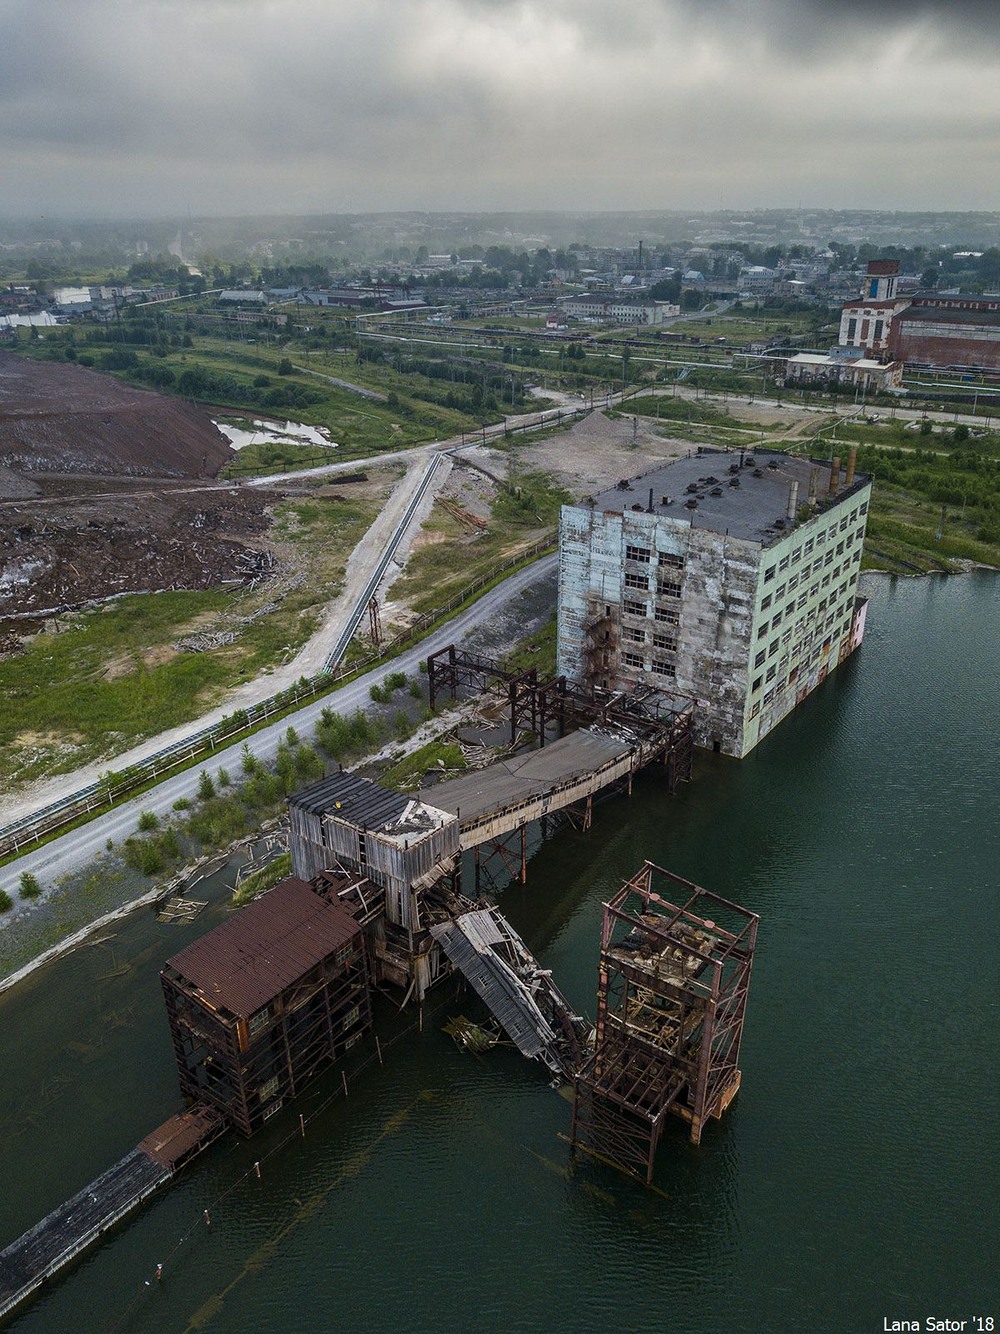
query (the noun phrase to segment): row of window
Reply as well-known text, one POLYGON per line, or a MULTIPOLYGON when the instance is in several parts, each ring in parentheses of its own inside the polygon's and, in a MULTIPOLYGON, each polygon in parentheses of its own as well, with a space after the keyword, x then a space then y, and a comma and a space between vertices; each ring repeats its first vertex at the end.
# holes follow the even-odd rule
MULTIPOLYGON (((753 680, 750 691, 751 695, 760 690, 761 686, 774 680, 779 671, 784 672, 790 661, 802 658, 787 679, 783 676, 776 688, 780 690, 795 680, 799 670, 814 664, 833 641, 838 640, 849 630, 853 614, 853 601, 843 607, 832 609, 825 620, 817 623, 811 635, 801 641, 777 662, 771 662, 766 671, 753 680)), ((768 648, 757 653, 754 666, 760 669, 768 658, 775 658, 780 646, 789 647, 792 637, 792 630, 787 630, 781 638, 774 640, 768 648)))
MULTIPOLYGON (((625 553, 626 560, 641 563, 648 564, 652 562, 653 553, 651 549, 627 543, 625 553)), ((684 557, 671 553, 657 552, 657 566, 679 569, 684 569, 684 557)))
MULTIPOLYGON (((831 565, 836 556, 842 556, 853 546, 855 534, 851 533, 833 549, 810 565, 805 565, 799 574, 794 574, 789 577, 787 584, 783 583, 776 588, 773 594, 769 593, 762 598, 760 609, 765 610, 784 596, 786 592, 792 592, 799 586, 800 580, 805 580, 813 573, 817 573, 825 567, 831 565)), ((854 561, 860 561, 860 547, 853 557, 854 561)))
MULTIPOLYGON (((836 522, 792 550, 790 554, 783 556, 776 564, 766 568, 764 574, 764 583, 770 582, 778 574, 797 564, 804 558, 810 557, 814 550, 836 540, 838 533, 846 533, 848 527, 856 524, 859 517, 867 513, 867 501, 851 511, 836 522)), ((849 546, 856 538, 860 540, 863 534, 863 523, 855 532, 851 532, 849 546)))
MULTIPOLYGON (((841 563, 811 585, 809 589, 790 599, 784 608, 776 611, 771 619, 762 623, 757 629, 757 640, 765 638, 770 628, 774 629, 795 610, 803 608, 810 598, 816 597, 822 589, 828 587, 843 574, 848 576, 840 586, 840 593, 845 592, 852 574, 857 574, 850 569, 852 565, 860 562, 861 554, 860 548, 849 560, 841 563)), ((766 610, 771 604, 771 598, 765 598, 762 602, 762 610, 766 610)), ((786 591, 783 584, 775 593, 774 601, 786 591)), ((788 591, 793 591, 793 583, 789 580, 788 591)))
MULTIPOLYGON (((658 596, 680 598, 681 594, 681 584, 674 579, 657 579, 656 590, 658 596)), ((649 577, 644 573, 626 571, 624 581, 624 588, 649 591, 649 577)))
MULTIPOLYGON (((655 675, 672 679, 676 677, 676 667, 674 663, 654 658, 650 669, 655 675)), ((640 654, 625 652, 622 656, 623 665, 644 671, 644 657, 640 654)))
MULTIPOLYGON (((655 621, 662 624, 679 625, 679 610, 674 606, 656 606, 652 609, 655 621)), ((626 615, 640 617, 648 620, 651 610, 649 603, 630 599, 626 599, 623 604, 623 610, 626 615)))
MULTIPOLYGON (((676 636, 661 632, 653 632, 652 641, 654 647, 672 650, 677 650, 678 641, 676 636)), ((625 627, 622 636, 624 641, 628 642, 644 644, 648 642, 646 633, 643 629, 635 627, 625 627)))

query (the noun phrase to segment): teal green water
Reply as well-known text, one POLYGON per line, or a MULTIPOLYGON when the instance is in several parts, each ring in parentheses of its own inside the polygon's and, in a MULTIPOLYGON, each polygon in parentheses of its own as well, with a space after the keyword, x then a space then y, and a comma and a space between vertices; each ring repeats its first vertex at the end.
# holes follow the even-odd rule
MULTIPOLYGON (((322 1083, 272 1131, 248 1144, 224 1139, 13 1322, 20 1332, 417 1330, 874 1331, 891 1319, 998 1315, 996 1271, 997 1009, 1000 581, 984 576, 874 583, 866 646, 745 762, 700 755, 695 781, 670 801, 651 775, 632 795, 600 806, 590 834, 561 831, 535 852, 527 886, 504 891, 503 908, 575 1003, 593 1014, 600 902, 647 857, 759 912, 762 919, 743 1050, 743 1091, 695 1150, 679 1121, 667 1130, 657 1162, 657 1194, 568 1154, 569 1107, 536 1068, 503 1050, 481 1060, 459 1053, 439 1027, 457 1008, 443 992, 440 1010, 353 1079, 350 1090, 269 1158, 267 1154, 337 1087, 339 1076, 322 1083), (144 1285, 163 1261, 163 1283, 144 1285), (243 1175, 261 1157, 262 1179, 243 1175)), ((162 960, 220 917, 216 902, 192 928, 165 928, 142 912, 123 925, 114 944, 83 949, 0 1000, 0 1237, 5 1243, 122 1154, 176 1106, 177 1095, 156 973, 162 960)), ((382 1036, 408 1023, 382 1010, 382 1036)))

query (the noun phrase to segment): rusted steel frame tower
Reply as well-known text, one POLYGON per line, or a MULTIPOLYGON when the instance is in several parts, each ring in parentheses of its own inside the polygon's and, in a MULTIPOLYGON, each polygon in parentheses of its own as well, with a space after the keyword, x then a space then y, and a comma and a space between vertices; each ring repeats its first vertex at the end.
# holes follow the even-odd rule
POLYGON ((599 970, 598 1013, 594 1053, 576 1077, 571 1143, 651 1183, 656 1148, 668 1113, 689 1121, 691 1141, 698 1144, 706 1119, 721 1116, 740 1086, 739 1054, 758 920, 755 914, 648 862, 604 907, 599 970), (662 879, 684 891, 680 903, 671 902, 652 889, 662 879))
POLYGON ((457 698, 460 687, 481 694, 493 683, 506 687, 510 719, 510 742, 514 744, 522 727, 534 734, 538 729, 537 702, 537 670, 532 668, 519 672, 508 672, 490 659, 482 658, 451 645, 428 656, 427 663, 429 704, 432 710, 436 708, 438 695, 446 691, 453 702, 457 698))

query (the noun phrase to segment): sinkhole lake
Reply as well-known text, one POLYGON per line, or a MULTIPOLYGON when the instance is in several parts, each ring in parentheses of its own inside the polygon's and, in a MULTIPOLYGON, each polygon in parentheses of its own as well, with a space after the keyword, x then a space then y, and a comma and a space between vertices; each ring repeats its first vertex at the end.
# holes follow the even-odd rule
MULTIPOLYGON (((451 1014, 481 1012, 449 982, 431 996, 422 1034, 385 1000, 376 1012, 386 1063, 371 1062, 298 1136, 298 1112, 310 1115, 340 1087, 334 1070, 250 1143, 224 1137, 13 1320, 17 1333, 78 1331, 518 1331, 878 1331, 895 1318, 996 1316, 998 816, 1000 785, 1000 579, 987 573, 952 579, 872 580, 866 645, 743 763, 698 753, 694 781, 669 800, 652 772, 626 797, 599 805, 589 834, 563 829, 533 850, 527 885, 504 889, 501 907, 577 1007, 593 1016, 601 903, 646 857, 761 914, 742 1056, 743 1091, 693 1149, 681 1121, 670 1121, 660 1146, 654 1192, 568 1151, 570 1106, 538 1068, 507 1049, 479 1058, 460 1053, 440 1028, 451 1014)), ((157 974, 163 960, 223 917, 225 892, 220 878, 195 924, 166 927, 144 909, 115 927, 115 939, 84 947, 0 998, 0 1247, 110 1165, 179 1105, 157 974)))

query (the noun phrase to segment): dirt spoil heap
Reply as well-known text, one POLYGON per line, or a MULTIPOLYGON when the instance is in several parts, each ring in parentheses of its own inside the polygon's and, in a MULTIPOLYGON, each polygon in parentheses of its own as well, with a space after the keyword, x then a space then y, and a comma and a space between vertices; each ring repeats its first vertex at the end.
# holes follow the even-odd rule
POLYGON ((234 456, 228 442, 206 413, 184 401, 128 386, 113 378, 76 365, 35 361, 0 351, 0 469, 31 478, 41 474, 85 474, 126 477, 171 478, 214 477, 234 456))

